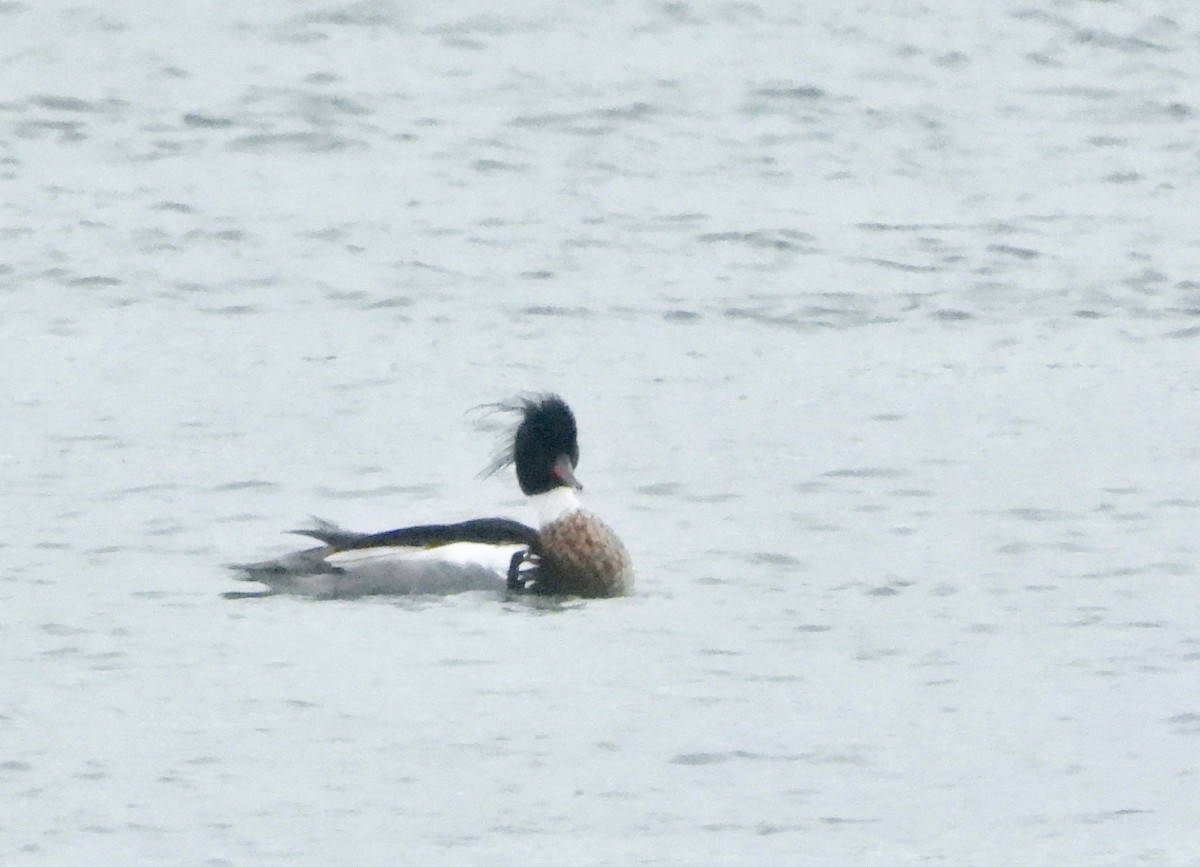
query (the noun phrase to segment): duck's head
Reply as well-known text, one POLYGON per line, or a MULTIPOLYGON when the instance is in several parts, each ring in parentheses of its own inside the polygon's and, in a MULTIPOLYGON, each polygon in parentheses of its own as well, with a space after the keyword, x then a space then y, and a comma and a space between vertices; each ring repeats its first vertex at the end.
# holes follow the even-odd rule
POLYGON ((521 490, 529 496, 545 493, 560 487, 581 489, 582 485, 575 478, 574 471, 579 459, 576 422, 572 411, 563 399, 553 394, 527 395, 499 405, 499 409, 519 414, 520 419, 510 439, 503 443, 484 475, 489 475, 510 464, 514 465, 521 490))

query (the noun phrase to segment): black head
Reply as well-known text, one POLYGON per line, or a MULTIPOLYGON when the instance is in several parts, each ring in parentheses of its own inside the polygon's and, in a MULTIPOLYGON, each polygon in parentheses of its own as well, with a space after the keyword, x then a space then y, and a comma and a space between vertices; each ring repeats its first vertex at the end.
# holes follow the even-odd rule
POLYGON ((559 487, 581 488, 573 473, 579 459, 576 422, 570 407, 556 394, 526 396, 498 405, 499 409, 520 414, 520 419, 510 441, 506 440, 485 472, 488 476, 510 464, 514 465, 521 490, 528 496, 544 493, 559 487))

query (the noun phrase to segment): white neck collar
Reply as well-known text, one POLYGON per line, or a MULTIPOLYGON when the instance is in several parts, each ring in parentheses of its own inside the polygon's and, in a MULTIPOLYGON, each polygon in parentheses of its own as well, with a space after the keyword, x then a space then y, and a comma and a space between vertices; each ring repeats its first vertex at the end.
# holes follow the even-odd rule
POLYGON ((581 505, 573 489, 566 487, 557 487, 548 492, 531 496, 529 499, 537 511, 540 526, 545 526, 567 515, 580 509, 581 505))

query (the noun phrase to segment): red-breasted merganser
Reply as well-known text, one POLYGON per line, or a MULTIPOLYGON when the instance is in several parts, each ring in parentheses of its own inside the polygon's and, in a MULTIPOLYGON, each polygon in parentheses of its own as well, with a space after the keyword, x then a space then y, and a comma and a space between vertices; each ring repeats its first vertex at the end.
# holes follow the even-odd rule
POLYGON ((625 595, 633 589, 633 572, 629 554, 618 537, 604 522, 582 508, 575 492, 582 487, 573 475, 579 459, 576 422, 570 407, 555 394, 525 396, 492 408, 519 415, 519 422, 483 474, 488 476, 514 464, 519 485, 539 512, 538 530, 508 518, 479 518, 458 523, 414 526, 370 534, 347 531, 319 519, 315 527, 294 532, 318 539, 323 545, 267 561, 232 566, 242 580, 263 582, 270 589, 260 594, 225 594, 234 597, 287 592, 324 597, 455 592, 505 586, 513 593, 598 598, 625 595), (440 550, 457 543, 485 544, 496 550, 517 547, 508 559, 506 583, 493 567, 439 557, 440 550), (440 549, 425 556, 411 556, 418 549, 440 549))

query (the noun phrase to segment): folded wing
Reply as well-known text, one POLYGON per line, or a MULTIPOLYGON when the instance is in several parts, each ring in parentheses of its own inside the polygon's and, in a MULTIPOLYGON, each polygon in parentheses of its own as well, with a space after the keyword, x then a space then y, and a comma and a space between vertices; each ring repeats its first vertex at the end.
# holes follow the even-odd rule
POLYGON ((483 518, 451 524, 422 525, 372 533, 350 532, 330 522, 314 518, 314 526, 293 532, 319 540, 323 545, 264 561, 230 565, 241 580, 263 583, 268 589, 257 593, 233 593, 226 596, 237 597, 283 593, 321 598, 353 598, 371 595, 445 595, 476 590, 504 590, 505 572, 516 550, 537 550, 538 531, 519 522, 502 518, 483 518))

